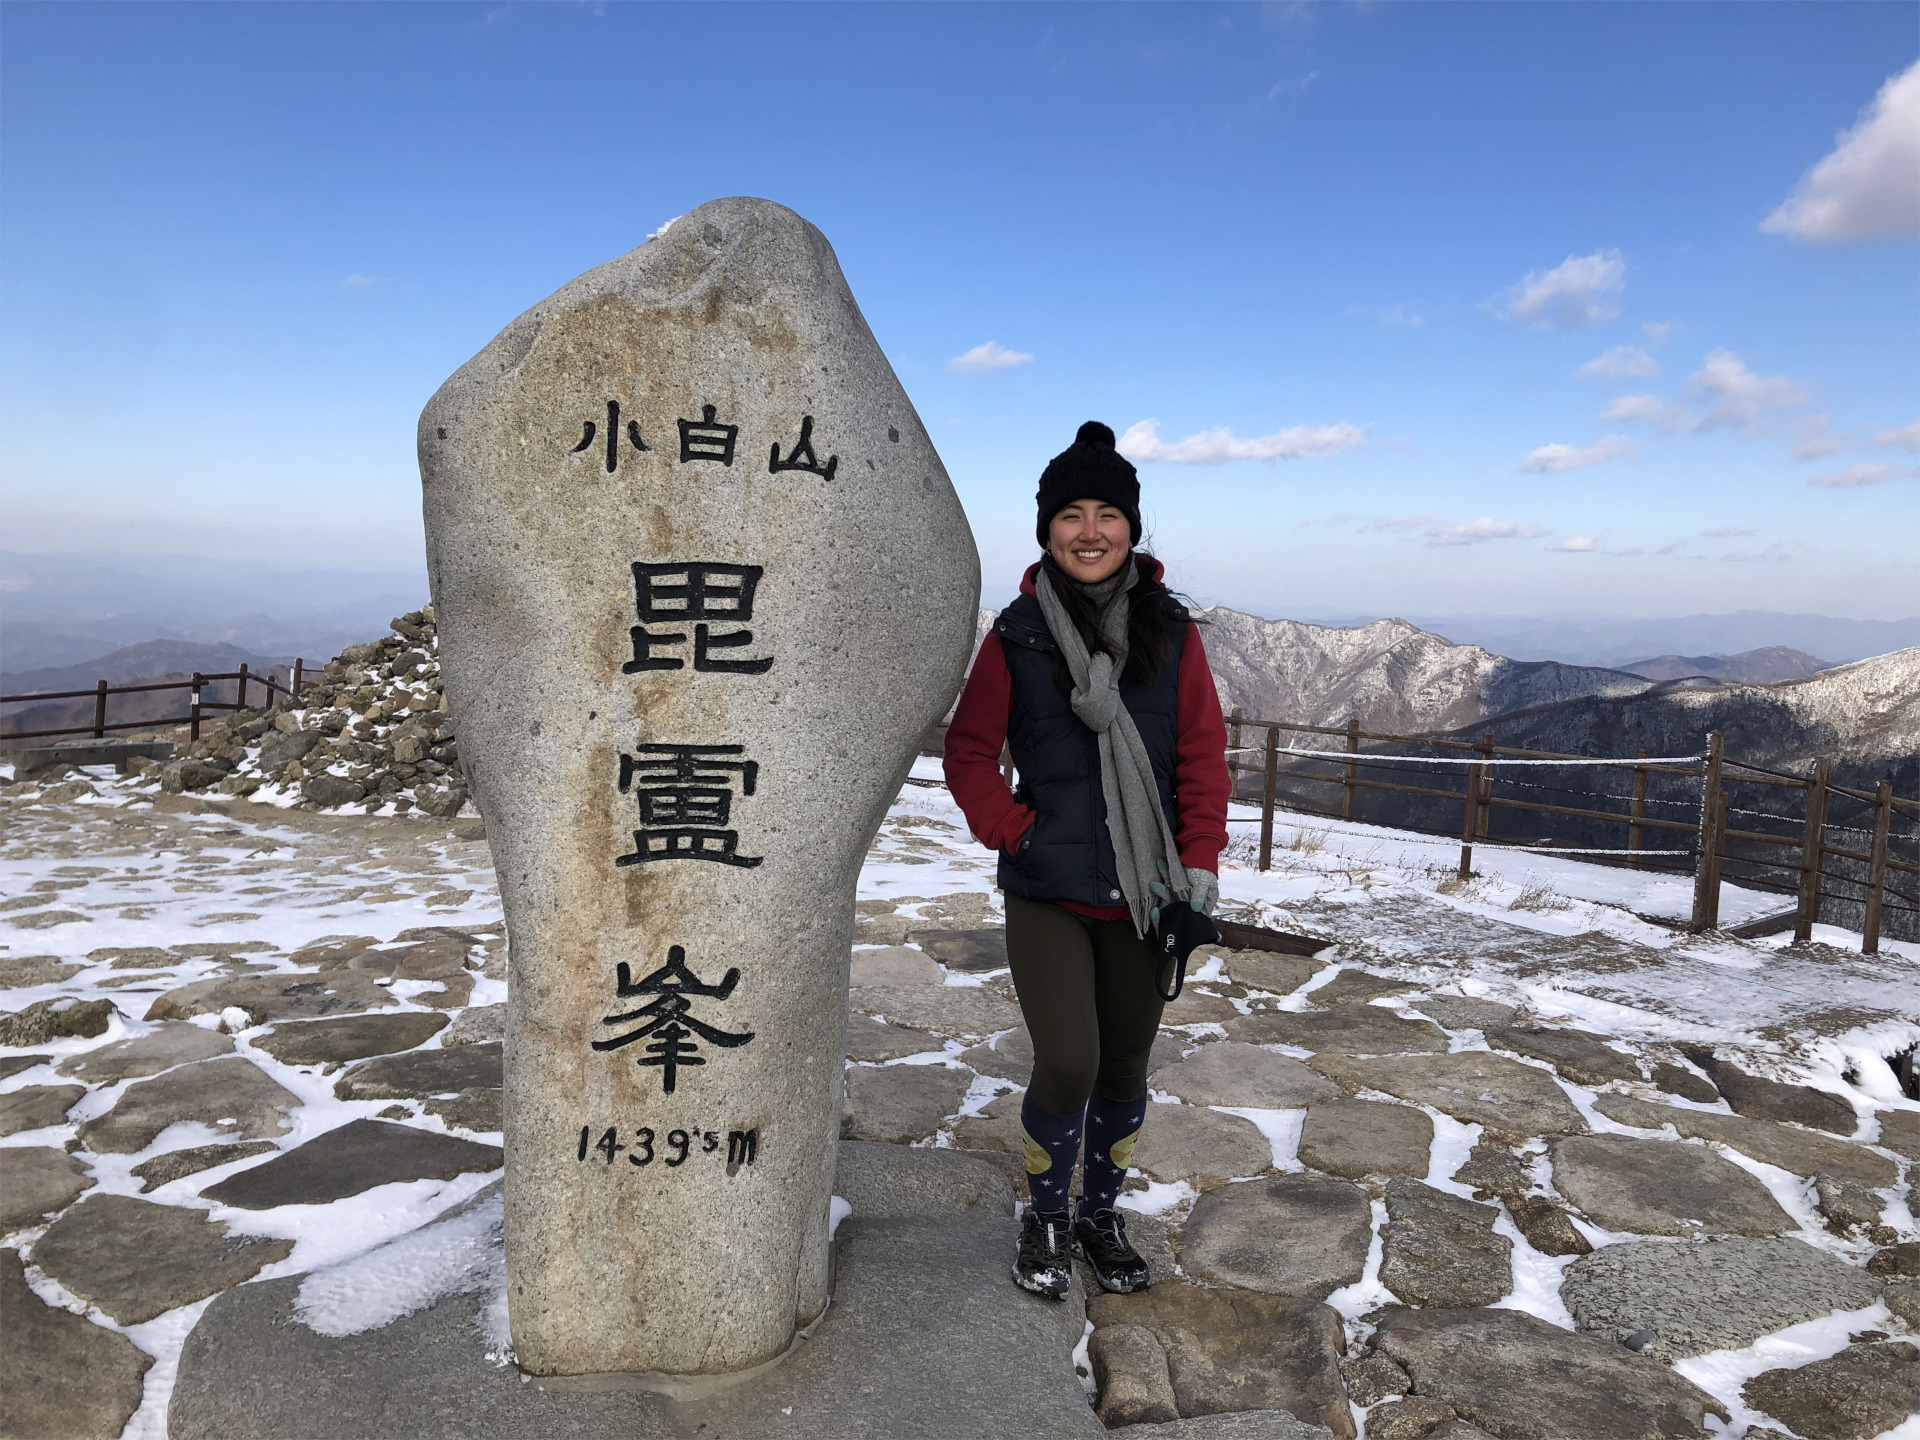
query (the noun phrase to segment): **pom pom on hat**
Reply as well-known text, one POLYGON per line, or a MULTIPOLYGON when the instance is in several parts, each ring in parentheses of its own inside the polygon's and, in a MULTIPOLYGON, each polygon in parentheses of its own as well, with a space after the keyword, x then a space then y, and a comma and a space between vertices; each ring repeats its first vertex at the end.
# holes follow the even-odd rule
POLYGON ((1076 443, 1101 445, 1109 449, 1115 449, 1116 439, 1113 430, 1103 423, 1096 420, 1091 420, 1082 424, 1076 433, 1075 439, 1076 443))

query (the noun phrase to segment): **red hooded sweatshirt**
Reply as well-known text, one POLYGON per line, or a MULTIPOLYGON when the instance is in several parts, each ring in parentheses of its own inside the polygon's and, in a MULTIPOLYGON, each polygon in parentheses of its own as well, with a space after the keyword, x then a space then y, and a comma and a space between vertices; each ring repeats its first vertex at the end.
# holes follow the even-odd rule
MULTIPOLYGON (((989 631, 977 655, 946 736, 943 773, 979 844, 1012 853, 1033 823, 1035 813, 1015 799, 999 767, 1011 716, 1012 683, 998 634, 989 631)), ((1177 815, 1174 833, 1183 866, 1217 872, 1219 852, 1225 847, 1230 778, 1225 759, 1226 727, 1197 624, 1189 624, 1178 667, 1174 785, 1177 815)), ((1130 913, 1126 906, 1094 906, 1060 900, 1063 908, 1099 920, 1126 920, 1130 913)), ((1038 565, 1029 568, 1020 587, 1023 594, 1035 595, 1038 565)), ((1158 580, 1164 571, 1158 560, 1149 560, 1151 578, 1158 580)))

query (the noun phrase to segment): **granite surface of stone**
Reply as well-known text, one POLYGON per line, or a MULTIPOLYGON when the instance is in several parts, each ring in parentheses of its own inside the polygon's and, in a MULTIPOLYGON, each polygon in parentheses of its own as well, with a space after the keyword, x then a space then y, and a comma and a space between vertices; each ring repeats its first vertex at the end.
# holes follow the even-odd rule
POLYGON ((1636 1081, 1643 1078, 1634 1057, 1606 1045, 1604 1037, 1576 1029, 1544 1026, 1505 1026, 1485 1033, 1491 1047, 1545 1061, 1564 1077, 1580 1085, 1597 1086, 1616 1081, 1636 1081))
POLYGON ((1891 1343, 1852 1345, 1832 1356, 1800 1367, 1769 1370, 1744 1383, 1740 1394, 1747 1403, 1784 1422, 1808 1440, 1867 1440, 1900 1426, 1920 1411, 1920 1347, 1904 1340, 1891 1343))
POLYGON ((1545 1256, 1585 1255, 1594 1248, 1563 1207, 1546 1196, 1524 1196, 1508 1200, 1508 1208, 1516 1226, 1531 1245, 1545 1256))
POLYGON ((9 989, 61 983, 84 968, 81 964, 63 961, 58 956, 16 956, 0 957, 0 988, 9 989))
POLYGON ((1419 996, 1409 1002, 1415 1010, 1426 1015, 1448 1029, 1457 1031, 1478 1030, 1485 1032, 1511 1024, 1518 1012, 1515 1006, 1477 997, 1427 994, 1419 996))
POLYGON ((1592 1221, 1609 1229, 1639 1235, 1777 1234, 1797 1227, 1759 1179, 1704 1146, 1615 1135, 1571 1137, 1553 1146, 1552 1157, 1556 1187, 1592 1221))
POLYGON ((1283 1409, 1218 1413, 1157 1424, 1127 1426, 1108 1433, 1124 1435, 1130 1440, 1332 1440, 1333 1433, 1323 1426, 1307 1424, 1283 1409))
POLYGON ((1022 1025, 987 1042, 969 1048, 961 1053, 959 1058, 978 1073, 1008 1080, 1025 1087, 1031 1075, 1034 1059, 1032 1039, 1026 1027, 1022 1025))
MULTIPOLYGON (((1232 981, 1246 987, 1285 996, 1292 993, 1323 969, 1324 965, 1307 957, 1256 950, 1229 950, 1222 948, 1206 947, 1210 952, 1219 954, 1226 973, 1232 981)), ((1196 959, 1196 967, 1203 962, 1196 959)))
POLYGON ((1877 1117, 1880 1124, 1880 1145, 1908 1158, 1920 1159, 1920 1109, 1887 1109, 1879 1112, 1877 1117))
POLYGON ((105 1033, 115 1009, 111 1001, 104 999, 84 1001, 67 996, 34 1002, 17 1012, 0 1016, 0 1046, 24 1048, 40 1045, 50 1040, 68 1038, 93 1038, 105 1033))
POLYGON ((363 1014, 277 1025, 251 1041, 259 1049, 288 1065, 339 1064, 412 1049, 447 1027, 447 1017, 433 1012, 410 1011, 391 1014, 363 1014))
POLYGON ((1381 1405, 1368 1414, 1366 1428, 1366 1440, 1419 1440, 1428 1435, 1440 1424, 1456 1418, 1453 1408, 1445 1402, 1421 1396, 1410 1396, 1381 1405))
POLYGON ((1188 1179, 1202 1189, 1234 1178, 1258 1175, 1272 1167, 1272 1146, 1264 1134, 1247 1119, 1196 1106, 1150 1103, 1131 1164, 1151 1178, 1165 1182, 1188 1179))
POLYGON ((265 1140, 201 1146, 166 1152, 131 1168, 130 1174, 142 1181, 141 1191, 154 1190, 175 1180, 277 1149, 273 1142, 265 1140))
POLYGON ((146 1077, 177 1066, 230 1053, 234 1043, 229 1036, 187 1023, 167 1022, 148 1034, 130 1037, 67 1058, 57 1068, 59 1074, 91 1084, 146 1077))
POLYGON ((475 1044, 504 1042, 506 1009, 504 1004, 469 1007, 457 1016, 441 1037, 441 1048, 475 1044))
POLYGON ((1428 1105, 1457 1119, 1516 1137, 1581 1134, 1588 1128, 1578 1109, 1545 1071, 1486 1051, 1463 1051, 1458 1053, 1372 1058, 1320 1054, 1310 1062, 1348 1092, 1371 1088, 1415 1104, 1428 1105))
POLYGON ((924 1032, 886 1024, 859 1013, 851 1013, 848 1018, 845 1048, 846 1058, 872 1063, 881 1062, 939 1050, 942 1044, 924 1032))
POLYGON ((269 1160, 251 1167, 201 1191, 203 1198, 238 1208, 259 1210, 284 1205, 323 1204, 385 1184, 426 1179, 449 1180, 462 1174, 495 1170, 502 1164, 500 1148, 414 1127, 363 1118, 347 1122, 269 1160))
POLYGON ((275 1021, 312 1019, 384 1008, 395 1004, 394 996, 370 974, 348 972, 327 975, 272 973, 203 979, 161 994, 147 1007, 145 1020, 187 1020, 199 1015, 217 1015, 232 1007, 247 1011, 249 1025, 262 1025, 275 1021))
POLYGON ((1225 1023, 1234 1020, 1240 1013, 1227 996, 1193 985, 1187 985, 1177 999, 1166 1004, 1162 1013, 1162 1025, 1170 1027, 1225 1023))
POLYGON ((1282 1410, 1307 1423, 1324 1427, 1340 1440, 1352 1440, 1356 1433, 1339 1369, 1342 1335, 1339 1315, 1329 1307, 1295 1296, 1167 1283, 1130 1295, 1095 1294, 1087 1302, 1087 1316, 1098 1330, 1109 1325, 1133 1325, 1150 1331, 1164 1349, 1179 1412, 1187 1418, 1243 1411, 1282 1410))
POLYGON ((369 1436, 419 1436, 442 1440, 682 1440, 705 1435, 747 1440, 994 1440, 1025 1434, 1098 1440, 1105 1434, 1067 1360, 1084 1330, 1080 1300, 1054 1305, 1018 1291, 1005 1276, 1017 1233, 1013 1220, 943 1215, 848 1221, 838 1230, 834 1303, 816 1327, 778 1365, 705 1396, 676 1401, 656 1392, 611 1388, 596 1394, 560 1381, 532 1382, 488 1357, 484 1294, 452 1294, 378 1329, 336 1338, 316 1334, 293 1318, 300 1276, 243 1286, 216 1298, 186 1342, 168 1416, 171 1440, 258 1440, 262 1436, 299 1435, 305 1440, 363 1440, 369 1436))
POLYGON ((1218 1188, 1200 1197, 1184 1225, 1177 1248, 1183 1270, 1206 1282, 1266 1293, 1302 1296, 1317 1300, 1361 1278, 1371 1240, 1371 1207, 1366 1192, 1354 1184, 1317 1176, 1289 1174, 1218 1188))
POLYGON ((1336 1085, 1299 1061, 1255 1045, 1226 1041, 1202 1046, 1193 1055, 1154 1073, 1153 1088, 1175 1095, 1192 1105, 1282 1109, 1300 1108, 1338 1096, 1336 1085))
POLYGON ((143 1399, 143 1377, 154 1361, 123 1335, 66 1310, 46 1305, 26 1282, 23 1264, 17 1250, 0 1250, 0 1314, 4 1314, 5 1344, 0 1346, 0 1434, 11 1440, 116 1440, 143 1399))
POLYGON ((33 1246, 32 1259, 41 1270, 122 1325, 137 1325, 175 1308, 241 1284, 269 1264, 285 1258, 294 1248, 291 1240, 230 1234, 226 1224, 210 1220, 206 1211, 158 1204, 122 1195, 94 1194, 65 1212, 33 1246))
POLYGON ((1408 1374, 1384 1354, 1371 1351, 1342 1360, 1340 1368, 1351 1402, 1362 1407, 1371 1407, 1392 1396, 1407 1394, 1411 1389, 1412 1382, 1408 1374))
POLYGON ((1373 1344, 1409 1372, 1418 1395, 1445 1401, 1461 1418, 1507 1440, 1705 1440, 1707 1415, 1727 1416, 1723 1406, 1674 1372, 1598 1337, 1569 1333, 1531 1315, 1504 1309, 1391 1310, 1381 1321, 1373 1344))
POLYGON ((1619 1123, 1649 1130, 1672 1124, 1681 1136, 1717 1141, 1753 1158, 1807 1178, 1822 1173, 1850 1179, 1872 1188, 1883 1188, 1899 1181, 1899 1164, 1865 1147, 1802 1128, 1736 1115, 1657 1104, 1620 1094, 1602 1094, 1594 1103, 1600 1113, 1619 1123))
POLYGON ((940 1065, 854 1065, 847 1070, 841 1136, 845 1139, 907 1144, 930 1137, 944 1119, 956 1112, 973 1078, 967 1070, 940 1065))
POLYGON ((849 992, 849 1003, 855 1011, 901 1026, 964 1040, 981 1040, 1021 1024, 1021 1012, 1015 1003, 984 987, 934 985, 921 987, 856 987, 849 992))
POLYGON ((200 1121, 227 1139, 271 1139, 291 1129, 291 1117, 300 1100, 247 1059, 233 1056, 188 1064, 127 1085, 111 1110, 80 1125, 79 1138, 97 1153, 130 1154, 142 1150, 171 1125, 183 1121, 200 1121))
MULTIPOLYGON (((827 1305, 830 1162, 841 1119, 841 1046, 858 871, 926 731, 956 694, 973 643, 981 572, 966 517, 931 441, 853 299, 826 238, 785 206, 741 196, 703 204, 636 249, 582 275, 516 319, 433 395, 417 430, 444 693, 458 718, 461 762, 486 821, 513 943, 504 1136, 514 1346, 522 1364, 540 1375, 633 1369, 717 1374, 770 1360, 827 1305), (761 1141, 755 1165, 653 1166, 617 1176, 562 1161, 568 1138, 596 1119, 668 1133, 693 1112, 761 1141), (580 1036, 620 1036, 618 978, 676 974, 727 991, 689 1000, 701 1040, 649 1040, 698 1049, 674 1086, 641 1047, 596 1052, 580 1036), (701 791, 699 818, 672 808, 689 785, 701 791), (732 1263, 717 1272, 694 1262, 724 1248, 732 1263)), ((938 1008, 887 1019, 978 1039, 1019 1022, 1017 1008, 989 992, 955 987, 923 992, 938 1008)))
POLYGON ((1425 1112, 1408 1105, 1347 1099, 1329 1099, 1310 1104, 1302 1127, 1297 1154, 1303 1166, 1353 1180, 1373 1176, 1426 1176, 1429 1170, 1434 1124, 1425 1112))
POLYGON ((1736 1113, 1753 1119, 1796 1123, 1847 1137, 1854 1135, 1859 1120, 1852 1106, 1839 1096, 1813 1088, 1784 1083, 1750 1073, 1732 1062, 1717 1060, 1702 1051, 1696 1059, 1736 1113))
POLYGON ((1413 1179, 1397 1178, 1387 1182, 1386 1202, 1390 1222, 1382 1232, 1383 1252, 1380 1279, 1400 1300, 1424 1307, 1469 1308, 1493 1304, 1512 1290, 1511 1241, 1493 1231, 1498 1210, 1443 1192, 1413 1179))
POLYGON ((62 1210, 95 1184, 87 1165, 62 1149, 44 1146, 0 1146, 0 1234, 43 1223, 46 1216, 62 1210))
POLYGON ((1406 995, 1421 988, 1419 981, 1400 980, 1381 976, 1363 970, 1349 968, 1341 970, 1333 979, 1307 993, 1308 1003, 1317 1008, 1328 1008, 1342 1004, 1365 1004, 1382 997, 1406 995))
POLYGON ((1670 1094, 1701 1104, 1713 1104, 1722 1097, 1709 1079, 1684 1066, 1668 1061, 1655 1061, 1650 1070, 1651 1082, 1658 1088, 1670 1094))
POLYGON ((1003 1173, 982 1159, 953 1151, 842 1140, 838 1145, 833 1193, 848 1201, 854 1215, 866 1220, 954 1215, 1005 1219, 1013 1214, 1013 1190, 1003 1173))
POLYGON ((1815 1177, 1816 1203, 1832 1229, 1842 1233, 1855 1228, 1864 1229, 1880 1224, 1887 1203, 1879 1193, 1853 1180, 1821 1174, 1815 1177))
POLYGON ((1657 1336, 1642 1352, 1665 1363, 1721 1349, 1744 1349, 1766 1334, 1838 1311, 1871 1306, 1881 1286, 1863 1271, 1794 1237, 1766 1238, 1729 1237, 1697 1243, 1632 1242, 1605 1246, 1572 1264, 1566 1271, 1560 1294, 1582 1329, 1619 1341, 1643 1329, 1657 1336))
POLYGON ((1137 1325, 1109 1325, 1094 1329, 1088 1344, 1088 1358, 1098 1394, 1096 1413, 1104 1424, 1110 1427, 1162 1423, 1180 1418, 1165 1351, 1151 1331, 1137 1325))
POLYGON ((1365 1004, 1343 1004, 1324 1011, 1264 1011, 1226 1021, 1226 1038, 1259 1045, 1282 1044, 1322 1054, 1346 1056, 1373 1056, 1445 1052, 1447 1044, 1445 1034, 1431 1022, 1401 1017, 1388 1008, 1365 1004))
POLYGON ((24 1086, 0 1095, 0 1136, 16 1134, 64 1124, 69 1110, 87 1093, 83 1085, 53 1085, 49 1086, 24 1086))
POLYGON ((907 938, 951 970, 972 973, 988 973, 1007 969, 1009 965, 1004 927, 950 930, 919 930, 910 932, 907 938))
POLYGON ((0 1080, 4 1080, 23 1072, 54 1060, 56 1057, 47 1053, 32 1053, 18 1055, 0 1056, 0 1080))
POLYGON ((333 1082, 335 1096, 346 1101, 435 1096, 448 1093, 500 1088, 504 1063, 500 1044, 475 1044, 447 1049, 410 1051, 366 1060, 345 1071, 333 1082))

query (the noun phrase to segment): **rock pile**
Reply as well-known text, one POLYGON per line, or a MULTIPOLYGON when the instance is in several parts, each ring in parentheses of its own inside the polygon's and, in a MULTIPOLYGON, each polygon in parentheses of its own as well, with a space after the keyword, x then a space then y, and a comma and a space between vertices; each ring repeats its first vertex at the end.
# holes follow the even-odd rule
POLYGON ((433 610, 429 606, 394 619, 390 636, 344 649, 296 698, 281 696, 267 707, 203 725, 203 739, 189 743, 165 763, 131 759, 125 765, 170 793, 211 791, 319 810, 355 809, 370 813, 456 815, 467 801, 452 716, 444 708, 433 610))

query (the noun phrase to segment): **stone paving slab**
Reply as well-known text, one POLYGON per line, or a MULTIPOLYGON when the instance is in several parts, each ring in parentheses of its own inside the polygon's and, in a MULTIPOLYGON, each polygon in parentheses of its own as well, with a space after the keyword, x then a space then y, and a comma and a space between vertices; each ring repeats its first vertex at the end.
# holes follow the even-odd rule
POLYGON ((144 1376, 154 1361, 122 1335, 65 1310, 46 1305, 27 1285, 19 1252, 0 1249, 0 1315, 4 1315, 5 1344, 0 1346, 0 1435, 19 1440, 90 1440, 118 1436, 142 1400, 144 1376))
POLYGON ((1581 1134, 1588 1129, 1585 1119, 1545 1070, 1484 1051, 1465 1051, 1456 1053, 1379 1058, 1359 1058, 1343 1055, 1318 1055, 1309 1063, 1336 1081, 1344 1091, 1377 1090, 1416 1104, 1428 1105, 1460 1120, 1517 1137, 1581 1134))
POLYGON ((147 1034, 115 1042, 69 1058, 56 1067, 60 1075, 92 1084, 109 1083, 131 1078, 143 1078, 180 1065, 230 1054, 234 1043, 229 1036, 188 1023, 170 1022, 147 1034))
POLYGON ((1409 1372, 1417 1394, 1445 1401, 1463 1418, 1504 1440, 1704 1440, 1706 1415, 1727 1416, 1723 1407, 1706 1393, 1658 1363, 1596 1337, 1567 1332, 1533 1316, 1511 1310, 1392 1310, 1380 1323, 1374 1346, 1409 1372))
POLYGON ((320 1336, 292 1317, 302 1276, 238 1287, 213 1301, 185 1345, 168 1419, 171 1440, 254 1440, 296 1434, 307 1440, 362 1440, 368 1436, 418 1436, 441 1440, 654 1440, 697 1436, 744 1440, 997 1440, 1017 1435, 1097 1439, 1108 1433, 1092 1413, 1069 1360, 1084 1330, 1081 1304, 1047 1302, 1017 1290, 1007 1277, 1017 1230, 1012 1218, 969 1217, 945 1206, 941 1213, 889 1219, 849 1219, 839 1230, 834 1301, 814 1331, 777 1366, 702 1399, 675 1401, 656 1393, 525 1383, 516 1368, 490 1362, 480 1324, 486 1296, 457 1294, 372 1332, 338 1338, 320 1336))
POLYGON ((1336 1085, 1298 1060, 1252 1045, 1225 1040, 1201 1047, 1195 1054, 1154 1073, 1152 1086, 1194 1105, 1257 1108, 1300 1108, 1338 1095, 1336 1085))
POLYGON ((79 1126, 79 1138, 96 1153, 129 1154, 142 1150, 172 1124, 190 1120, 203 1122, 231 1140, 274 1138, 292 1128, 289 1116, 301 1102, 249 1060, 235 1056, 185 1065, 128 1086, 112 1110, 79 1126))
POLYGON ((1741 1234, 1769 1236, 1798 1228, 1758 1178, 1705 1147, 1669 1140, 1640 1140, 1618 1135, 1572 1137, 1553 1146, 1552 1154, 1556 1188, 1594 1222, 1614 1231, 1643 1235, 1741 1234))
POLYGON ((34 1146, 0 1147, 0 1234, 42 1223, 45 1216, 64 1209, 95 1183, 84 1163, 59 1148, 34 1146))
POLYGON ((1198 1199, 1183 1229, 1178 1248, 1182 1268, 1200 1280, 1265 1293, 1301 1296, 1317 1300, 1361 1278, 1371 1241, 1371 1206, 1365 1191, 1351 1183, 1308 1175, 1282 1175, 1214 1189, 1198 1199))
POLYGON ((1650 1103, 1627 1095, 1603 1094, 1596 1099, 1595 1109, 1617 1123, 1650 1130, 1671 1124, 1681 1136, 1716 1141, 1756 1159, 1805 1177, 1826 1173, 1878 1189, 1897 1183, 1901 1172, 1897 1163, 1858 1144, 1797 1127, 1735 1115, 1650 1103))
POLYGON ((0 1137, 64 1124, 69 1110, 87 1093, 83 1085, 57 1085, 53 1086, 26 1086, 0 1096, 0 1137))
POLYGON ((1619 1341, 1641 1330, 1652 1330, 1657 1338, 1642 1351, 1664 1363, 1716 1350, 1745 1348, 1766 1334, 1840 1310, 1854 1310, 1872 1304, 1882 1287, 1873 1276, 1795 1238, 1726 1238, 1699 1243, 1632 1242, 1607 1246, 1568 1267, 1560 1294, 1582 1329, 1619 1341))
POLYGON ((410 1126, 363 1118, 348 1122, 268 1161, 240 1172, 201 1192, 205 1199, 239 1208, 259 1210, 294 1204, 323 1204, 385 1184, 426 1179, 450 1180, 461 1174, 492 1171, 502 1166, 501 1148, 410 1126))
POLYGON ((848 1139, 906 1144, 929 1137, 958 1108, 973 1078, 967 1070, 941 1065, 903 1065, 869 1066, 857 1065, 847 1068, 841 1134, 848 1139))
POLYGON ((1428 1174, 1434 1130, 1432 1119, 1421 1109, 1389 1102, 1336 1099, 1317 1102, 1307 1109, 1297 1153, 1301 1164, 1326 1173, 1352 1179, 1374 1176, 1405 1176, 1422 1179, 1428 1174))
POLYGON ((397 1014, 364 1014, 282 1024, 253 1040, 255 1046, 287 1065, 342 1063, 414 1049, 447 1026, 447 1018, 440 1013, 411 1011, 397 1014))
POLYGON ((1227 1039, 1263 1045, 1279 1043, 1321 1054, 1368 1056, 1444 1052, 1448 1046, 1444 1032, 1428 1021, 1403 1018, 1387 1008, 1364 1004, 1343 1004, 1324 1011, 1265 1011, 1226 1022, 1227 1039))

